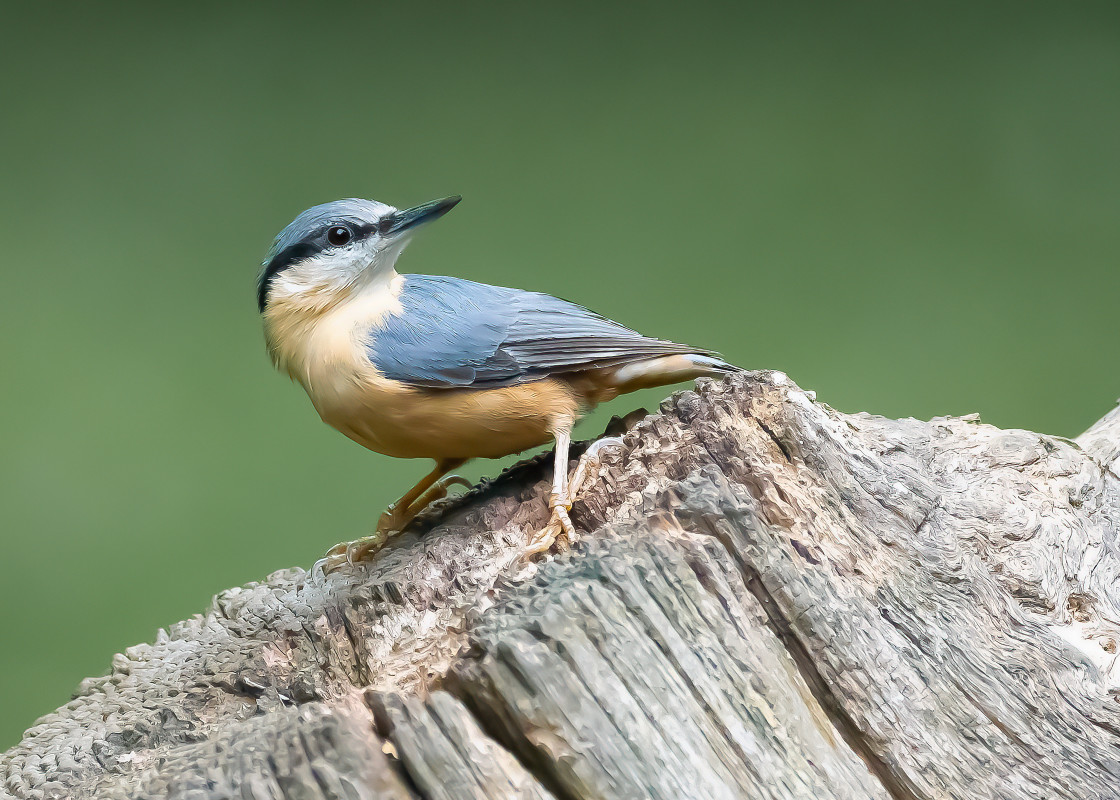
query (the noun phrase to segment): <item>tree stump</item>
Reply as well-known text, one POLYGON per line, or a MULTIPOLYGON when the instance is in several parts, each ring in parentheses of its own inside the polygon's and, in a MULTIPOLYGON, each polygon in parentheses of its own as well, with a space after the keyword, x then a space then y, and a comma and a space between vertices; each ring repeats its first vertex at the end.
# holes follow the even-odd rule
POLYGON ((547 522, 548 459, 526 462, 436 510, 372 561, 327 576, 294 568, 217 596, 208 610, 115 657, 109 675, 85 680, 70 703, 42 718, 0 761, 1 791, 18 798, 703 798, 1120 798, 1120 554, 1116 538, 1120 511, 1120 412, 1115 410, 1076 441, 983 425, 975 417, 895 420, 835 412, 776 372, 757 372, 699 385, 666 400, 660 412, 635 423, 572 510, 582 536, 570 552, 522 564, 527 532, 547 522))

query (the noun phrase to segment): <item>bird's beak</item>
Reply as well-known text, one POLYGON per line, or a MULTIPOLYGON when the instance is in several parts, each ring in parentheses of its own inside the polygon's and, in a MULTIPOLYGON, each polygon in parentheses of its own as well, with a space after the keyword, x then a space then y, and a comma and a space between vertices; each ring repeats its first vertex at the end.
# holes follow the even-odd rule
POLYGON ((380 227, 383 235, 397 234, 423 223, 437 219, 445 214, 461 200, 461 196, 451 196, 406 209, 397 211, 386 217, 382 218, 380 227))

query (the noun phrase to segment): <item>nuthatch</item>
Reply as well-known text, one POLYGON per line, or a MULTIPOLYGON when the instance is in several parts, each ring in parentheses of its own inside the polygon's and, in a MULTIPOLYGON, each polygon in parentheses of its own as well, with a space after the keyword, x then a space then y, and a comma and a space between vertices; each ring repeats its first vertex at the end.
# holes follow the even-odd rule
POLYGON ((375 535, 329 550, 327 562, 363 558, 400 530, 453 483, 468 483, 448 473, 474 457, 503 457, 555 440, 555 460, 550 523, 530 540, 530 552, 545 551, 560 532, 575 538, 567 513, 572 504, 567 473, 570 433, 577 418, 595 405, 634 390, 738 371, 712 352, 642 335, 576 304, 541 293, 491 286, 459 278, 396 273, 395 262, 419 225, 439 218, 459 202, 457 195, 403 210, 370 200, 346 199, 306 209, 279 234, 269 252, 258 280, 258 300, 269 352, 276 366, 302 384, 323 421, 372 451, 400 458, 431 458, 437 466, 380 516, 375 535))

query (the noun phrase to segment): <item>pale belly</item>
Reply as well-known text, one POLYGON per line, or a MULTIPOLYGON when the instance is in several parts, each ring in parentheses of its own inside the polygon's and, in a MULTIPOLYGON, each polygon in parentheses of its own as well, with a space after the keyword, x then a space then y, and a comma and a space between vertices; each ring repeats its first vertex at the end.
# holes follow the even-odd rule
POLYGON ((340 391, 323 394, 309 392, 323 420, 353 440, 374 451, 395 457, 445 459, 498 458, 546 443, 551 439, 557 422, 575 419, 579 413, 580 399, 569 383, 562 380, 549 379, 517 386, 494 389, 455 389, 443 390, 411 388, 381 380, 356 381, 340 391))

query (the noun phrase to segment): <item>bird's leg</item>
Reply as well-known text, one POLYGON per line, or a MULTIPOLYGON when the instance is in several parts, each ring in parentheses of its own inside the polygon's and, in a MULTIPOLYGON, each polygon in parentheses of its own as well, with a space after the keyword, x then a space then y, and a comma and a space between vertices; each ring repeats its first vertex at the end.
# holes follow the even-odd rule
POLYGON ((444 459, 437 462, 435 469, 420 481, 397 501, 389 506, 379 519, 375 535, 384 533, 389 534, 401 531, 421 512, 429 505, 447 495, 447 489, 456 484, 470 488, 471 484, 462 476, 445 474, 465 463, 465 459, 444 459))
POLYGON ((430 504, 446 496, 448 487, 458 484, 469 488, 471 484, 461 476, 445 474, 465 463, 465 459, 444 459, 437 462, 436 467, 398 500, 390 505, 378 520, 377 528, 372 535, 349 542, 343 542, 333 546, 315 566, 322 566, 325 572, 330 572, 345 564, 352 564, 376 554, 385 544, 391 536, 404 530, 411 521, 430 504))
POLYGON ((565 426, 558 426, 555 433, 556 443, 553 490, 550 496, 551 519, 547 525, 533 536, 523 554, 525 558, 547 551, 562 532, 571 542, 578 536, 567 514, 576 496, 591 473, 592 467, 598 468, 601 463, 601 454, 604 449, 622 446, 621 438, 604 438, 593 443, 582 456, 569 482, 567 467, 572 422, 568 420, 565 426))
POLYGON ((567 495, 568 478, 567 467, 570 444, 570 436, 573 420, 569 417, 564 417, 555 424, 553 431, 555 443, 553 487, 549 499, 551 518, 545 527, 532 535, 522 559, 548 550, 561 532, 567 534, 569 540, 575 538, 575 532, 567 513, 571 503, 567 495))
MULTIPOLYGON (((474 485, 467 479, 459 475, 445 475, 428 488, 422 495, 409 506, 407 518, 403 524, 405 525, 433 503, 446 497, 450 487, 458 485, 471 490, 474 485)), ((457 468, 453 466, 451 469, 457 468)))

